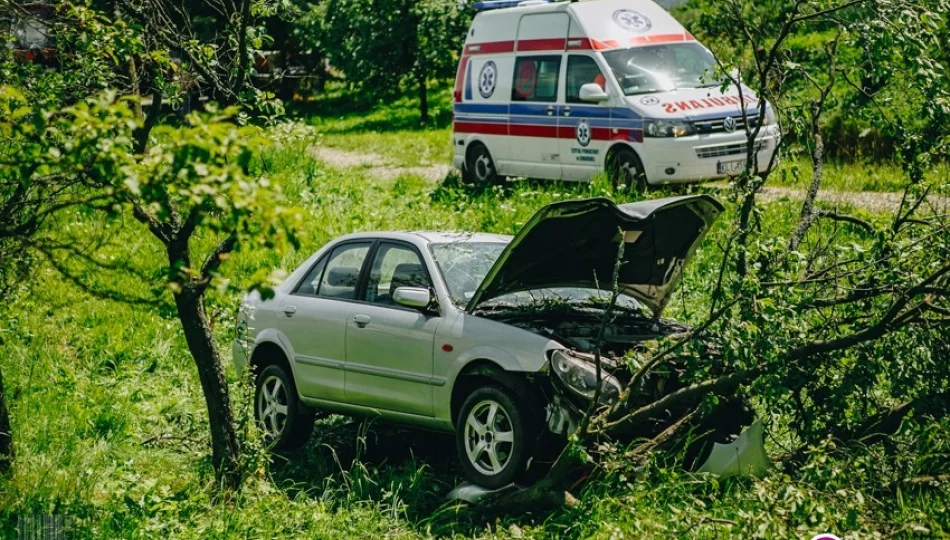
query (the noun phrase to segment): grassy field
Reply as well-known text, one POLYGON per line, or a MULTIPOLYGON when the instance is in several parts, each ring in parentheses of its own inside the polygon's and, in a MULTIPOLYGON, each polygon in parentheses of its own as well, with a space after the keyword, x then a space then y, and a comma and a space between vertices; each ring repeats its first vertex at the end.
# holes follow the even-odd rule
MULTIPOLYGON (((39 269, 35 286, 20 296, 9 320, 0 321, 0 358, 10 395, 19 455, 12 477, 0 481, 0 538, 14 538, 18 521, 41 515, 61 515, 76 528, 76 538, 423 538, 441 536, 464 538, 725 538, 730 537, 807 538, 824 531, 851 538, 950 534, 950 495, 946 492, 877 492, 869 495, 881 457, 873 453, 835 462, 818 453, 795 478, 776 471, 761 480, 719 480, 688 474, 660 460, 637 470, 622 467, 575 491, 582 504, 570 510, 489 517, 445 501, 443 496, 460 481, 450 437, 334 416, 320 420, 311 443, 299 453, 272 458, 252 449, 245 464, 249 477, 242 491, 227 497, 214 494, 203 398, 176 319, 169 310, 145 308, 89 297, 46 266, 39 269)), ((514 233, 541 205, 557 200, 612 194, 603 181, 580 185, 522 182, 481 193, 408 175, 382 181, 360 170, 338 170, 316 160, 309 150, 316 144, 377 153, 405 166, 438 163, 447 160, 447 102, 439 100, 433 129, 416 127, 411 100, 364 111, 335 109, 331 99, 314 105, 311 127, 273 130, 279 144, 263 155, 260 166, 307 215, 302 248, 297 252, 242 251, 225 265, 226 274, 239 283, 261 268, 291 268, 323 243, 340 234, 372 229, 437 229, 514 233)), ((668 314, 690 323, 706 303, 725 227, 717 226, 698 253, 668 314)), ((79 215, 66 218, 79 228, 113 227, 117 245, 102 256, 147 261, 162 256, 132 223, 94 223, 79 215)), ((237 295, 214 293, 208 302, 225 355, 237 295)), ((792 202, 769 203, 763 225, 766 234, 786 234, 800 211, 792 202)), ((228 365, 242 432, 249 433, 248 390, 228 365)), ((842 186, 857 190, 858 168, 841 176, 842 186)), ((117 283, 129 289, 143 288, 143 283, 117 283)), ((735 218, 731 206, 722 221, 735 218)), ((775 451, 779 435, 768 440, 775 451)))

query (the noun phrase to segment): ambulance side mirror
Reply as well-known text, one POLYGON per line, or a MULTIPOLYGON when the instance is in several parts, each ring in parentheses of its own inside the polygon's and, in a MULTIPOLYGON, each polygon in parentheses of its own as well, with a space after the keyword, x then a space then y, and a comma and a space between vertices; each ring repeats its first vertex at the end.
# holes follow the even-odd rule
POLYGON ((596 83, 588 83, 581 86, 579 93, 579 97, 582 101, 598 103, 606 101, 610 98, 601 86, 596 83))

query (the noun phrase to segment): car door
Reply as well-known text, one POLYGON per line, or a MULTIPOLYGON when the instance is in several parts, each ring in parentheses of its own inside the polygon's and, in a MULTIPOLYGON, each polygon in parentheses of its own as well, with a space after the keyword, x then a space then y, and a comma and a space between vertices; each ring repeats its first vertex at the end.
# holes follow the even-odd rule
POLYGON ((607 102, 599 103, 584 102, 580 98, 580 87, 588 83, 596 83, 606 89, 607 80, 594 57, 588 54, 566 54, 566 72, 563 78, 565 87, 565 103, 559 107, 559 138, 563 180, 588 180, 598 172, 604 170, 604 155, 610 142, 610 119, 611 109, 607 102))
POLYGON ((542 55, 520 55, 516 57, 509 120, 509 134, 511 138, 512 172, 516 175, 556 180, 561 178, 561 158, 559 151, 557 114, 559 86, 562 58, 562 54, 546 54, 542 55))
POLYGON ((393 302, 393 293, 397 287, 418 287, 432 289, 430 275, 422 258, 414 246, 394 241, 380 241, 369 267, 363 298, 346 322, 346 364, 345 385, 347 402, 377 409, 432 417, 433 353, 435 332, 440 321, 438 314, 431 311, 403 307, 393 302))
POLYGON ((345 400, 344 384, 345 340, 346 323, 355 304, 360 273, 373 244, 372 240, 343 243, 335 247, 325 256, 316 262, 306 276, 284 300, 278 309, 286 318, 281 329, 290 342, 294 352, 294 371, 299 392, 306 397, 341 402, 345 400))
POLYGON ((559 153, 557 108, 562 56, 569 28, 570 16, 564 11, 521 15, 518 21, 517 38, 515 44, 515 63, 511 89, 511 103, 509 109, 509 134, 511 141, 512 174, 547 179, 561 179, 561 157, 559 153))

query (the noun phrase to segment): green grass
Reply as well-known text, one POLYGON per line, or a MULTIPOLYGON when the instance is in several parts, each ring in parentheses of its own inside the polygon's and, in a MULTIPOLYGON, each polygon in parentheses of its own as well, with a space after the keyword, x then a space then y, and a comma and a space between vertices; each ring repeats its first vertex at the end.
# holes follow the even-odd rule
MULTIPOLYGON (((310 444, 300 452, 267 460, 252 451, 247 460, 248 480, 241 491, 228 497, 217 495, 208 461, 208 435, 200 386, 175 317, 146 309, 89 297, 45 267, 0 323, 0 358, 10 399, 19 455, 11 478, 0 479, 0 538, 13 538, 18 517, 59 513, 75 523, 78 538, 422 538, 441 536, 464 538, 725 538, 729 537, 806 538, 826 530, 850 538, 870 538, 878 534, 912 537, 925 530, 935 536, 950 534, 950 495, 945 491, 894 492, 883 489, 869 493, 880 457, 872 454, 831 461, 821 452, 794 478, 777 471, 761 480, 718 480, 687 474, 658 461, 638 470, 618 469, 576 491, 581 506, 567 510, 488 517, 445 502, 443 496, 460 481, 451 438, 375 422, 367 424, 334 416, 320 421, 310 444)), ((601 177, 591 184, 518 182, 478 194, 450 183, 438 185, 409 174, 383 182, 359 170, 340 171, 325 166, 306 151, 319 135, 282 136, 279 146, 265 155, 261 166, 306 215, 303 245, 298 252, 242 251, 224 265, 226 273, 239 283, 261 268, 291 268, 325 242, 343 233, 378 229, 442 229, 514 233, 541 205, 558 200, 603 195, 622 201, 630 196, 612 194, 601 177)), ((719 224, 700 249, 668 314, 695 323, 706 303, 728 228, 719 224)), ((389 140, 394 152, 400 138, 422 141, 429 135, 406 124, 385 134, 348 132, 378 121, 378 110, 311 120, 327 141, 389 140)), ((68 216, 78 227, 113 227, 117 246, 108 255, 158 261, 162 254, 135 223, 89 223, 87 216, 68 216)), ((798 214, 797 204, 779 201, 766 206, 763 237, 787 234, 798 214)), ((208 302, 225 356, 235 295, 213 293, 208 302)), ((240 425, 249 424, 248 391, 228 365, 240 425)), ((117 284, 131 290, 142 285, 129 280, 117 284)), ((731 205, 722 222, 735 218, 731 205)), ((827 234, 819 224, 811 235, 827 234)))
POLYGON ((331 85, 327 93, 312 102, 298 105, 294 112, 306 119, 307 123, 315 127, 321 134, 320 143, 328 147, 367 154, 374 154, 384 157, 390 164, 403 167, 409 167, 451 163, 452 154, 451 137, 452 105, 450 87, 443 83, 430 90, 430 120, 425 124, 421 123, 417 99, 407 97, 400 97, 369 102, 356 101, 342 85, 331 85))

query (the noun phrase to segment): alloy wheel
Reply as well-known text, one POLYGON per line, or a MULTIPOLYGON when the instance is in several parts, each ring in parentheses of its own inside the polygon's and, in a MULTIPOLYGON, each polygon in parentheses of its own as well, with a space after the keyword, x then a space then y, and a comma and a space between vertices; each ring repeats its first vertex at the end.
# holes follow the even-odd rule
POLYGON ((489 398, 480 402, 472 408, 466 419, 464 428, 465 442, 465 450, 469 461, 476 470, 482 474, 493 476, 501 473, 508 465, 512 458, 514 447, 514 432, 511 420, 506 410, 497 402, 489 398))
POLYGON ((277 375, 270 375, 262 383, 257 400, 257 415, 260 423, 267 437, 271 439, 276 439, 280 437, 286 425, 288 416, 288 404, 289 400, 286 387, 277 375))

